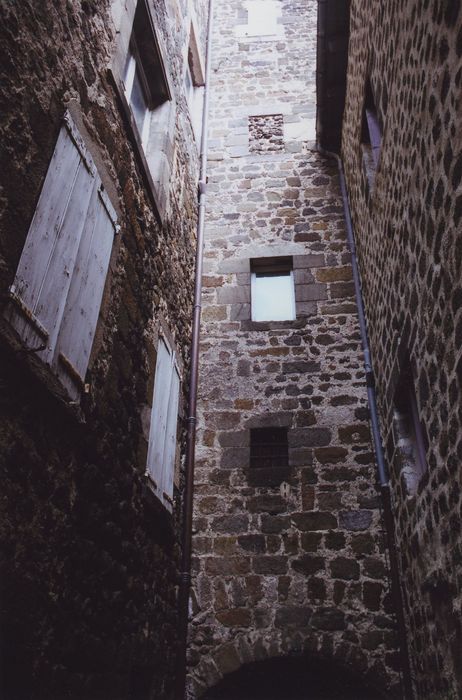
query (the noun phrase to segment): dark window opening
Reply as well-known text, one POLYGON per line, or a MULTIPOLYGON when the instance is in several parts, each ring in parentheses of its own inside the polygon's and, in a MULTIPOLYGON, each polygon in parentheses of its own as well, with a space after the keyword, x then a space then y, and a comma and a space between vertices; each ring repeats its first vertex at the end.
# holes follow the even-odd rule
POLYGON ((261 486, 277 486, 287 479, 289 474, 288 433, 287 428, 271 427, 250 429, 250 453, 248 479, 252 485, 261 486))
POLYGON ((147 93, 150 109, 154 109, 171 98, 160 49, 150 14, 147 8, 145 0, 139 0, 136 9, 131 40, 131 44, 135 49, 138 66, 144 83, 143 87, 147 93))
POLYGON ((382 131, 370 81, 368 78, 366 82, 361 131, 361 142, 363 154, 363 158, 369 183, 372 186, 378 163, 382 138, 382 131))
POLYGON ((398 448, 401 460, 402 473, 408 493, 412 495, 416 493, 420 479, 427 470, 426 454, 428 447, 428 440, 425 428, 419 417, 418 409, 411 369, 408 363, 401 374, 394 400, 394 426, 395 446, 398 448))

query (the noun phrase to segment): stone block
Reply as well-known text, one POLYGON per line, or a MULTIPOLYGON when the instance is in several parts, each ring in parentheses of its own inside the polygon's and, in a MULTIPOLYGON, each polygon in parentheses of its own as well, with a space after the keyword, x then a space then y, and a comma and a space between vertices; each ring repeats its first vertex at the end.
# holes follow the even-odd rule
POLYGON ((288 567, 288 560, 286 556, 273 556, 264 555, 260 556, 255 556, 252 562, 254 574, 274 575, 287 573, 288 567))
POLYGON ((342 511, 339 516, 339 526, 344 529, 354 531, 365 530, 369 528, 372 522, 372 511, 368 510, 356 510, 354 511, 342 511))
POLYGON ((286 362, 283 363, 282 368, 283 373, 290 374, 312 374, 320 371, 320 363, 314 361, 298 360, 300 361, 286 362))
POLYGON ((299 284, 295 286, 295 297, 297 302, 305 302, 325 300, 327 299, 327 287, 325 284, 314 283, 310 284, 299 284))
POLYGON ((250 286, 245 286, 241 285, 239 286, 228 286, 222 287, 217 290, 217 300, 218 304, 244 304, 242 303, 250 304, 250 286))
POLYGON ((363 601, 366 608, 373 611, 378 611, 381 607, 381 600, 383 591, 383 587, 381 583, 375 582, 365 581, 362 586, 363 596, 363 601))
POLYGON ((357 554, 372 554, 375 549, 375 543, 373 538, 370 533, 364 533, 352 537, 351 544, 353 551, 357 554))
MULTIPOLYGON (((250 260, 248 257, 244 258, 239 258, 233 257, 220 261, 218 268, 219 273, 225 274, 240 273, 250 273, 250 260)), ((250 278, 249 281, 250 284, 250 278)))
POLYGON ((301 546, 304 551, 311 552, 317 552, 321 544, 322 534, 315 532, 303 532, 301 536, 301 546))
POLYGON ((205 564, 205 569, 206 573, 212 576, 228 576, 243 575, 249 573, 250 569, 250 562, 248 558, 244 557, 207 557, 205 564))
POLYGON ((333 282, 349 282, 352 278, 352 270, 351 266, 347 266, 343 267, 320 268, 316 270, 316 280, 319 282, 324 282, 328 283, 333 282))
POLYGON ((329 532, 325 537, 325 544, 326 548, 336 551, 340 550, 344 548, 346 544, 346 539, 344 534, 340 532, 329 532))
POLYGON ((225 515, 214 518, 211 524, 214 531, 222 533, 237 534, 243 533, 248 530, 249 520, 249 515, 242 513, 238 514, 225 515))
POLYGON ((270 534, 277 534, 282 532, 288 529, 290 525, 290 521, 288 516, 276 516, 265 514, 261 515, 261 529, 263 533, 270 534))
POLYGON ((352 297, 354 297, 355 293, 354 284, 353 282, 337 282, 331 284, 330 289, 330 298, 333 299, 352 297))
POLYGON ((230 311, 230 321, 245 321, 250 320, 251 316, 251 307, 249 303, 241 303, 237 304, 232 304, 230 311))
POLYGON ((224 432, 218 432, 218 441, 221 447, 225 448, 229 447, 233 447, 242 448, 247 447, 250 443, 250 436, 249 431, 245 430, 238 430, 240 431, 224 432))
POLYGON ((320 571, 325 569, 325 562, 324 558, 317 556, 307 554, 292 561, 292 566, 293 570, 306 576, 314 574, 320 571))
POLYGON ((229 610, 224 610, 216 614, 216 618, 224 627, 249 627, 251 623, 251 615, 249 610, 245 608, 236 608, 229 610))
POLYGON ((362 443, 366 443, 370 442, 370 431, 368 425, 362 424, 355 424, 339 428, 339 439, 342 443, 351 444, 362 443))
POLYGON ((328 447, 320 448, 315 450, 315 456, 318 461, 322 464, 333 464, 343 462, 348 453, 347 449, 342 447, 334 446, 330 446, 328 447))
POLYGON ((265 537, 260 534, 248 534, 250 535, 239 536, 237 540, 240 547, 244 550, 248 552, 259 553, 264 553, 266 549, 266 544, 265 537))
POLYGON ((302 269, 320 267, 325 265, 325 258, 324 254, 308 254, 306 255, 297 255, 293 256, 293 269, 302 269))
POLYGON ((279 495, 264 494, 262 495, 255 496, 247 501, 247 510, 251 513, 260 513, 279 514, 285 512, 287 509, 287 502, 279 495))
POLYGON ((339 557, 331 561, 330 566, 332 577, 344 580, 359 580, 360 568, 358 563, 356 560, 345 557, 339 557))
POLYGON ((346 623, 344 613, 336 608, 320 608, 314 612, 311 618, 311 626, 317 629, 329 631, 343 630, 346 629, 346 623))
POLYGON ((300 467, 311 466, 313 459, 312 454, 312 450, 308 448, 295 448, 289 447, 289 466, 300 467))
POLYGON ((289 431, 288 436, 289 448, 295 448, 299 447, 306 448, 315 447, 329 444, 331 437, 331 432, 326 428, 297 428, 289 431))
POLYGON ((363 566, 363 570, 365 574, 371 578, 378 579, 382 581, 386 580, 387 574, 387 570, 383 560, 377 557, 369 557, 364 559, 363 566))
POLYGON ((275 623, 275 627, 285 629, 289 627, 303 628, 308 626, 312 613, 311 609, 305 606, 282 606, 276 610, 275 623))
POLYGON ((298 513, 294 513, 291 518, 294 525, 301 531, 315 531, 332 529, 337 527, 337 520, 335 516, 328 512, 312 511, 313 512, 298 513))
POLYGON ((249 448, 245 447, 243 448, 236 448, 224 449, 221 454, 220 463, 220 467, 223 469, 244 469, 248 468, 249 462, 249 448))
POLYGON ((227 644, 218 648, 214 656, 214 660, 222 676, 237 670, 241 664, 238 654, 233 644, 227 644))

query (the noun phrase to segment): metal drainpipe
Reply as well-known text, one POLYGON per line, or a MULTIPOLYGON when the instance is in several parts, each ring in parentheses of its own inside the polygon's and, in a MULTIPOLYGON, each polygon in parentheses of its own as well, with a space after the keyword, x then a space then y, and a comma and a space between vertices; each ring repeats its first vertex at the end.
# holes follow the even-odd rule
POLYGON ((374 376, 368 339, 368 334, 361 288, 361 284, 356 252, 356 248, 348 196, 342 162, 338 154, 325 150, 318 145, 317 149, 320 154, 336 160, 338 169, 347 231, 347 237, 352 259, 352 269, 364 360, 367 390, 373 441, 377 464, 378 474, 383 507, 384 521, 390 557, 390 570, 392 593, 397 620, 401 660, 403 671, 403 683, 404 697, 409 700, 414 697, 412 683, 404 614, 404 608, 399 570, 394 519, 391 502, 391 493, 388 472, 385 460, 380 431, 374 376))
POLYGON ((204 233, 206 197, 209 101, 210 97, 211 51, 213 24, 213 0, 209 0, 208 9, 208 24, 206 44, 206 62, 200 161, 198 220, 195 271, 195 281, 192 332, 189 398, 189 406, 187 422, 186 461, 185 471, 186 477, 183 506, 183 543, 178 595, 179 615, 179 648, 178 652, 179 666, 176 682, 175 695, 176 700, 183 700, 185 695, 187 639, 189 611, 189 600, 191 584, 192 527, 193 513, 193 501, 197 404, 201 307, 204 233))

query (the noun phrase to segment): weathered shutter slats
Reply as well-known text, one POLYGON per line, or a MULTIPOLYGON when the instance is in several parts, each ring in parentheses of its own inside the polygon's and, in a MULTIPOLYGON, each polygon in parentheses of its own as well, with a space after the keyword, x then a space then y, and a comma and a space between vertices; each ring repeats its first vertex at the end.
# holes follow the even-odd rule
POLYGON ((50 361, 54 354, 59 329, 64 312, 67 297, 73 275, 78 248, 85 222, 92 190, 95 185, 95 180, 86 167, 81 160, 68 205, 56 237, 51 256, 39 293, 35 308, 35 315, 45 328, 49 329, 50 334, 46 360, 50 361))
POLYGON ((164 448, 163 471, 163 497, 171 500, 173 495, 174 470, 176 451, 178 406, 179 400, 180 378, 172 356, 172 367, 170 393, 168 409, 168 414, 164 448))
POLYGON ((164 446, 167 424, 172 369, 171 354, 162 338, 158 342, 158 348, 154 386, 154 390, 149 442, 147 468, 148 472, 156 484, 159 496, 164 492, 163 473, 164 446))
MULTIPOLYGON (((66 129, 62 128, 60 133, 42 189, 36 210, 30 226, 24 249, 19 263, 14 283, 14 294, 29 313, 17 315, 14 311, 10 315, 11 322, 26 343, 32 347, 43 344, 43 336, 35 334, 33 321, 36 307, 45 276, 51 260, 57 237, 69 203, 81 161, 80 155, 66 129)), ((49 333, 50 329, 42 324, 45 331, 49 333)))
POLYGON ((78 393, 84 381, 95 333, 115 232, 114 225, 100 197, 100 183, 97 179, 94 187, 79 245, 71 283, 57 342, 55 360, 60 376, 64 372, 62 379, 71 394, 78 393))
POLYGON ((25 345, 36 350, 41 358, 53 367, 72 397, 77 398, 83 385, 94 338, 116 226, 116 214, 104 190, 95 165, 70 115, 66 113, 28 234, 13 285, 10 290, 10 302, 5 315, 21 337, 25 345))

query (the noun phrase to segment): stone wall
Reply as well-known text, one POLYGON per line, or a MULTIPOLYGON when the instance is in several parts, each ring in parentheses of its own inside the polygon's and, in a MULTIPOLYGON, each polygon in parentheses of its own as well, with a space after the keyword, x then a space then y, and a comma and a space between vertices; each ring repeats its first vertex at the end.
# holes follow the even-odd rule
POLYGON ((217 1, 213 50, 211 113, 198 438, 195 494, 193 606, 189 660, 191 697, 199 697, 206 689, 245 664, 271 657, 305 653, 308 665, 323 657, 350 669, 367 684, 398 695, 397 656, 383 534, 376 489, 376 474, 370 439, 364 371, 341 197, 335 165, 314 151, 316 20, 316 1, 274 1, 277 25, 270 35, 253 36, 247 25, 252 15, 252 2, 217 1), (296 320, 260 323, 251 319, 251 259, 290 256, 295 280, 296 320), (270 478, 266 484, 253 478, 249 463, 250 430, 263 427, 287 428, 290 471, 282 478, 270 478))
MULTIPOLYGON (((176 666, 175 645, 177 630, 176 590, 180 529, 180 488, 175 488, 173 516, 161 506, 149 488, 145 477, 147 441, 156 357, 154 340, 161 324, 170 332, 187 371, 189 344, 196 216, 198 159, 183 89, 183 79, 188 3, 151 4, 159 36, 167 57, 177 111, 173 132, 174 164, 168 209, 159 223, 109 69, 114 57, 119 36, 115 19, 136 3, 50 0, 39 2, 1 2, 1 158, 0 315, 2 319, 8 285, 12 283, 66 107, 71 110, 119 217, 120 230, 114 247, 88 375, 89 391, 77 406, 71 402, 47 367, 32 353, 26 352, 3 319, 1 333, 0 465, 2 477, 0 534, 2 549, 1 588, 2 698, 31 698, 170 698, 176 666)), ((205 2, 197 1, 200 34, 204 35, 205 2)), ((182 404, 187 396, 184 382, 182 404)))
POLYGON ((343 133, 343 155, 359 253, 383 435, 391 477, 414 688, 418 698, 457 698, 462 692, 460 652, 462 645, 461 608, 462 603, 460 466, 462 455, 461 407, 462 362, 461 347, 462 183, 462 136, 460 126, 462 67, 462 10, 460 2, 352 2, 347 105, 343 133), (394 421, 404 364, 409 364, 418 415, 428 442, 423 475, 409 480, 410 460, 400 441, 399 426, 394 421), (368 182, 361 144, 361 122, 366 80, 368 75, 383 135, 380 153, 372 184, 368 182))

